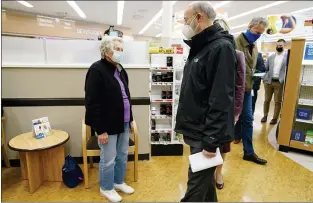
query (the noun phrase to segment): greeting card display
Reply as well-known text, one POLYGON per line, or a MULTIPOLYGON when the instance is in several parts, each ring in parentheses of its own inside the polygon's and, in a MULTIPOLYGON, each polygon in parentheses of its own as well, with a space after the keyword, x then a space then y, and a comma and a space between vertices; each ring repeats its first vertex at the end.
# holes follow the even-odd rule
POLYGON ((34 133, 36 138, 39 139, 44 138, 50 135, 51 135, 51 127, 49 122, 48 117, 43 117, 38 119, 32 120, 33 128, 34 133))

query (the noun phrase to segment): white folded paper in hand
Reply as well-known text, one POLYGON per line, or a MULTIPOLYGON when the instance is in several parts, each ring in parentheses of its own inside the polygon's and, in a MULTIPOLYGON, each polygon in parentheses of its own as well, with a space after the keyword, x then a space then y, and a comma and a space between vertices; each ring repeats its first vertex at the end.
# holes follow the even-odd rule
POLYGON ((219 149, 218 147, 216 151, 216 156, 212 158, 207 157, 203 152, 201 152, 194 154, 190 155, 189 158, 191 169, 193 173, 197 172, 213 167, 223 164, 223 160, 219 149))

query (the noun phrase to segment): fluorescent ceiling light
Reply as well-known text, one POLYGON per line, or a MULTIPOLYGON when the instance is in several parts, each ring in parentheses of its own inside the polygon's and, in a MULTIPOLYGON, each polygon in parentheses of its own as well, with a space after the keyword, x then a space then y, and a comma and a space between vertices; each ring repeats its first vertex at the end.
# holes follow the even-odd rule
MULTIPOLYGON (((163 7, 148 23, 139 33, 139 34, 143 34, 149 27, 161 17, 163 13, 163 7)), ((172 7, 176 2, 177 1, 172 1, 172 7)))
POLYGON ((34 6, 29 3, 25 1, 16 1, 19 3, 29 8, 34 8, 32 7, 34 6))
POLYGON ((155 36, 158 37, 159 37, 163 34, 161 33, 160 33, 155 36))
POLYGON ((118 1, 117 4, 117 25, 121 25, 122 23, 123 15, 124 5, 125 1, 118 1))
POLYGON ((75 1, 67 1, 67 2, 76 12, 80 17, 85 19, 86 17, 85 13, 84 13, 76 3, 75 1))
POLYGON ((232 2, 233 1, 222 1, 222 2, 217 4, 217 5, 214 6, 214 9, 217 9, 223 6, 232 2))
POLYGON ((304 9, 303 9, 292 12, 290 13, 301 13, 306 11, 313 10, 313 7, 308 8, 304 9))
POLYGON ((272 7, 285 3, 289 2, 287 1, 277 1, 273 3, 271 3, 269 4, 255 9, 248 11, 232 17, 228 18, 228 21, 234 20, 241 17, 254 13, 260 11, 264 10, 268 8, 272 7))
POLYGON ((239 26, 230 27, 230 29, 235 29, 248 26, 250 24, 246 23, 245 24, 237 25, 239 26))

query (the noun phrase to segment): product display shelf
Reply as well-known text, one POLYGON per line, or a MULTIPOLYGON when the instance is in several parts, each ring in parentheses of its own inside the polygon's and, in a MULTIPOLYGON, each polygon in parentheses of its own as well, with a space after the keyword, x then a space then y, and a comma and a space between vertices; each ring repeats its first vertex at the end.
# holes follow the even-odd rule
POLYGON ((293 40, 290 54, 285 86, 284 101, 282 107, 282 115, 278 133, 278 144, 280 145, 279 149, 282 151, 287 151, 292 148, 313 152, 313 64, 309 64, 304 60, 308 52, 312 54, 312 49, 308 51, 309 45, 313 47, 313 42, 306 42, 303 40, 293 40))
POLYGON ((176 115, 176 111, 178 103, 180 88, 182 77, 184 62, 184 57, 180 54, 151 54, 151 65, 149 82, 150 80, 150 102, 151 100, 150 109, 150 129, 151 151, 151 156, 166 155, 182 155, 183 151, 182 145, 183 143, 180 137, 174 131, 176 115))

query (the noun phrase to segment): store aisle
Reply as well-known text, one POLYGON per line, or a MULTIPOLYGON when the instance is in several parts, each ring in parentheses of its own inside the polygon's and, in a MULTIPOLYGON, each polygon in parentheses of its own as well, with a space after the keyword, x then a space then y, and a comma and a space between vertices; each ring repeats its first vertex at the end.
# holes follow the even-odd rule
MULTIPOLYGON (((224 174, 225 188, 218 192, 219 201, 268 201, 298 201, 296 202, 308 201, 313 202, 313 173, 295 162, 286 157, 271 146, 268 142, 268 134, 272 127, 268 125, 261 125, 263 93, 261 91, 258 101, 255 121, 254 142, 256 152, 262 157, 268 160, 267 166, 262 166, 247 162, 242 160, 242 144, 232 145, 232 151, 228 154, 224 169, 224 174)), ((132 167, 129 167, 127 174, 127 181, 136 191, 134 195, 129 196, 123 195, 123 202, 144 201, 155 201, 159 202, 172 201, 179 201, 186 188, 188 161, 188 148, 185 146, 185 155, 181 157, 153 157, 151 161, 139 162, 139 182, 135 183, 132 182, 132 167)), ((90 189, 86 190, 83 184, 73 189, 66 188, 62 183, 44 183, 42 187, 33 194, 28 194, 28 188, 27 181, 20 181, 20 168, 2 169, 2 201, 54 201, 58 202, 107 201, 99 195, 98 174, 97 164, 91 171, 91 178, 90 189)), ((134 163, 130 162, 130 166, 134 163)))

